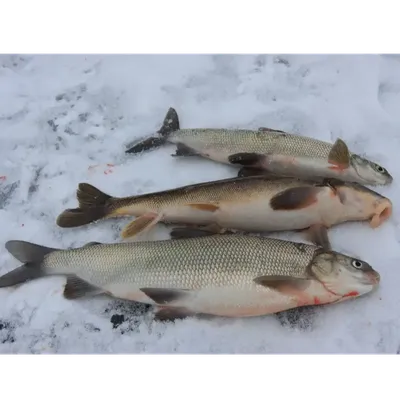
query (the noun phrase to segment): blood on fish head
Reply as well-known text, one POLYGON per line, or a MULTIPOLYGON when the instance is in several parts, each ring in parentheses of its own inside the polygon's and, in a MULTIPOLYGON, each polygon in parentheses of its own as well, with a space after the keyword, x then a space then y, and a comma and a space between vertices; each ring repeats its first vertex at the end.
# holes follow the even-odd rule
POLYGON ((392 183, 393 178, 390 174, 385 168, 380 165, 352 153, 350 162, 358 176, 365 184, 376 185, 386 185, 392 183))
POLYGON ((344 215, 350 219, 361 219, 370 220, 370 226, 373 228, 377 228, 391 217, 393 204, 389 199, 374 191, 358 183, 340 182, 339 181, 332 184, 337 193, 344 208, 344 215))
POLYGON ((326 251, 319 249, 309 267, 309 274, 316 279, 324 286, 326 290, 338 296, 347 297, 357 297, 370 292, 379 285, 380 279, 379 273, 372 268, 370 264, 365 261, 355 258, 333 251, 326 251))

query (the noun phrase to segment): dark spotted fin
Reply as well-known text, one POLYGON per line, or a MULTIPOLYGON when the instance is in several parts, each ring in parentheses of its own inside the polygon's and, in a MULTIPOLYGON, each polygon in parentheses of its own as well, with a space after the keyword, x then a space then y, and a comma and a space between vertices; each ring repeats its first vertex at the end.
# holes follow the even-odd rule
POLYGON ((350 152, 347 145, 342 139, 338 138, 334 144, 329 154, 328 159, 329 163, 335 165, 331 168, 340 169, 347 169, 350 165, 350 152))
POLYGON ((175 154, 172 154, 173 157, 181 157, 194 156, 198 156, 201 154, 197 152, 197 151, 182 143, 177 143, 177 148, 175 154))
POLYGON ((316 187, 310 187, 307 186, 303 187, 296 187, 287 189, 271 198, 270 205, 273 210, 297 210, 305 208, 310 206, 318 201, 317 196, 319 189, 316 187))
POLYGON ((297 278, 285 276, 260 276, 254 279, 255 283, 265 287, 279 292, 285 295, 294 296, 298 295, 306 290, 309 286, 311 281, 307 279, 297 278))
POLYGON ((191 292, 189 290, 181 289, 156 288, 139 288, 142 292, 156 303, 160 305, 165 305, 187 298, 191 292))
POLYGON ((244 166, 256 167, 257 166, 261 164, 265 156, 257 153, 248 153, 242 152, 244 153, 239 153, 233 154, 228 157, 228 161, 232 164, 238 164, 244 166))
POLYGON ((96 287, 76 276, 67 276, 67 282, 64 289, 63 296, 67 299, 76 299, 84 297, 88 297, 95 296, 106 292, 103 289, 96 287))
POLYGON ((325 226, 318 224, 320 225, 314 225, 310 227, 307 231, 310 241, 326 250, 326 251, 330 251, 332 250, 328 234, 328 230, 325 226))
POLYGON ((124 152, 130 154, 135 154, 143 152, 157 148, 162 146, 167 143, 167 139, 169 134, 180 129, 179 117, 175 109, 171 107, 168 111, 164 119, 162 127, 156 132, 161 136, 159 137, 151 137, 141 141, 135 144, 131 147, 124 152))
POLYGON ((76 195, 79 204, 79 208, 71 209, 67 209, 58 216, 56 220, 57 225, 63 228, 69 228, 82 226, 107 217, 109 213, 109 204, 112 197, 93 186, 87 183, 79 183, 76 195))
POLYGON ((53 275, 59 274, 42 266, 44 258, 49 254, 59 250, 42 246, 33 243, 22 241, 12 240, 5 243, 5 247, 15 258, 25 264, 7 273, 0 277, 0 287, 7 287, 16 285, 43 277, 53 275))

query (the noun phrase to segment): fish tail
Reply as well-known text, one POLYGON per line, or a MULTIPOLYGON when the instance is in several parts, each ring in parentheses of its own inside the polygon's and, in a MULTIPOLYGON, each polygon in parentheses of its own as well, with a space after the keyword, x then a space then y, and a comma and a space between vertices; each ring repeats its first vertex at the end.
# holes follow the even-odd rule
POLYGON ((79 207, 74 209, 66 209, 57 217, 56 224, 61 227, 66 228, 79 227, 107 217, 110 213, 110 207, 113 197, 103 192, 90 184, 84 183, 80 183, 77 192, 77 198, 79 203, 79 207))
POLYGON ((124 152, 126 153, 134 154, 139 153, 160 147, 166 144, 168 137, 171 133, 180 129, 179 117, 175 109, 171 107, 168 111, 164 119, 163 124, 157 132, 160 136, 153 136, 137 143, 133 146, 124 152))
POLYGON ((15 240, 10 241, 6 242, 5 247, 16 259, 23 263, 23 265, 7 273, 0 277, 0 288, 2 288, 16 285, 50 275, 56 275, 57 273, 43 266, 44 257, 54 251, 59 251, 59 249, 50 248, 28 242, 15 240))

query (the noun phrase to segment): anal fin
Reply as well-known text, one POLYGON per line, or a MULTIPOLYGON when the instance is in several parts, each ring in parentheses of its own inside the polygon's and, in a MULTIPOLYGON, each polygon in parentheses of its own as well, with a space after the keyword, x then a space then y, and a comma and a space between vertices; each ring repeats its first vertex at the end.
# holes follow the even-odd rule
POLYGON ((85 297, 89 297, 99 295, 106 291, 93 285, 87 282, 76 276, 68 276, 67 279, 63 294, 66 299, 76 299, 85 297))
POLYGON ((160 221, 164 215, 150 212, 143 215, 137 218, 126 226, 123 230, 121 234, 122 238, 125 239, 130 238, 136 235, 141 234, 149 230, 160 221))
POLYGON ((139 288, 142 292, 156 303, 160 305, 165 305, 186 298, 190 292, 189 290, 181 289, 157 288, 139 288))
POLYGON ((157 321, 163 322, 174 321, 178 319, 184 319, 191 316, 195 315, 195 313, 191 312, 188 310, 184 308, 178 307, 162 307, 157 309, 154 316, 154 320, 157 321))
POLYGON ((200 155, 197 151, 182 143, 177 143, 177 148, 175 154, 173 154, 171 155, 175 157, 184 156, 182 157, 191 156, 198 156, 200 155))

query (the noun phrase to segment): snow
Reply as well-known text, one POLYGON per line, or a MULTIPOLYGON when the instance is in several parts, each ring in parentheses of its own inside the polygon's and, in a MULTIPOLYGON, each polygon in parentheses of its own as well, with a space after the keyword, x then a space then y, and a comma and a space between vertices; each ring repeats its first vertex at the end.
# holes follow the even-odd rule
MULTIPOLYGON (((0 177, 0 246, 10 239, 26 240, 52 247, 64 248, 80 246, 90 241, 119 242, 119 231, 130 219, 107 221, 73 230, 59 228, 55 224, 56 217, 63 209, 77 206, 75 192, 79 182, 88 182, 115 196, 131 195, 233 176, 238 171, 203 159, 178 160, 171 157, 173 147, 167 147, 139 156, 126 155, 123 150, 134 140, 152 133, 160 127, 167 109, 172 106, 177 109, 182 127, 228 127, 255 128, 267 126, 330 141, 342 136, 354 152, 365 155, 386 167, 394 177, 393 185, 377 189, 394 202, 394 213, 390 221, 374 231, 362 223, 340 225, 331 230, 330 236, 335 249, 367 260, 380 272, 382 279, 379 290, 364 297, 332 306, 292 311, 281 315, 247 319, 187 320, 165 324, 152 322, 146 307, 105 297, 69 301, 61 297, 65 278, 57 277, 42 279, 14 288, 0 289, 0 353, 395 353, 400 351, 400 289, 399 215, 396 205, 400 200, 398 150, 400 146, 400 58, 393 56, 270 55, 222 56, 53 56, 1 55, 0 61, 0 177)), ((0 254, 0 275, 19 265, 5 249, 0 254)), ((168 237, 167 227, 158 227, 145 238, 154 240, 168 237)), ((304 239, 293 233, 286 233, 276 236, 300 241, 304 239)))

